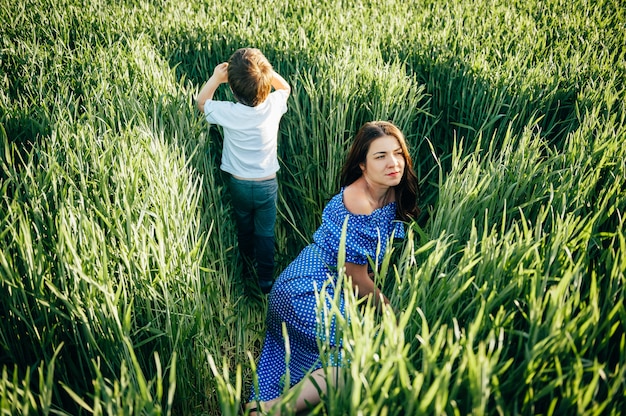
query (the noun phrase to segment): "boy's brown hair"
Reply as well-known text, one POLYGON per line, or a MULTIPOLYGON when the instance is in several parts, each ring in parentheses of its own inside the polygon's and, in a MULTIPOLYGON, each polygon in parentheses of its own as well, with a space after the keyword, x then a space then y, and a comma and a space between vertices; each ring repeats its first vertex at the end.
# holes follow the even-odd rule
POLYGON ((228 82, 233 93, 236 99, 243 104, 249 106, 254 107, 265 101, 271 91, 271 85, 273 77, 273 68, 265 56, 257 48, 241 48, 233 53, 228 62, 228 82))

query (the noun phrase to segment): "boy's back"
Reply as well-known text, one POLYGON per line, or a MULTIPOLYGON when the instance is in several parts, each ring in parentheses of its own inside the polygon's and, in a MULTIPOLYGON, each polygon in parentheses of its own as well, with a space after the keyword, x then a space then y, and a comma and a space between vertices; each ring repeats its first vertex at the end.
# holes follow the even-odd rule
POLYGON ((265 178, 274 174, 279 170, 277 155, 277 139, 280 119, 287 109, 287 99, 290 93, 285 90, 278 90, 271 93, 265 101, 255 107, 251 107, 238 103, 224 102, 210 100, 206 102, 204 109, 206 118, 209 123, 221 125, 224 133, 224 148, 223 148, 221 169, 240 178, 249 179, 265 178))

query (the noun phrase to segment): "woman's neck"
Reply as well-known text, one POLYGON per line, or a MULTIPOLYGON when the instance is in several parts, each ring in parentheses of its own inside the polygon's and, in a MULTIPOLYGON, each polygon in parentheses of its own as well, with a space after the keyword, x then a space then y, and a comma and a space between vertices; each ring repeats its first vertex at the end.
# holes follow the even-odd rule
POLYGON ((391 187, 386 187, 376 186, 369 183, 366 177, 361 177, 363 178, 365 193, 367 194, 369 201, 372 205, 374 209, 380 208, 390 202, 391 187))

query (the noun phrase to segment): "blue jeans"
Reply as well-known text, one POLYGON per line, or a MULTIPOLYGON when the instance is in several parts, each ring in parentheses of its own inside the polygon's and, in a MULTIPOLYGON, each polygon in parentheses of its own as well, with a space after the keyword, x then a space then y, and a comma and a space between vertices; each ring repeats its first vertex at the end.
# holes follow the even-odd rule
POLYGON ((261 181, 241 180, 230 176, 230 189, 232 204, 237 226, 238 243, 244 269, 244 277, 253 276, 255 269, 261 289, 265 292, 270 290, 273 281, 274 267, 274 230, 277 213, 277 200, 278 184, 276 178, 261 181))

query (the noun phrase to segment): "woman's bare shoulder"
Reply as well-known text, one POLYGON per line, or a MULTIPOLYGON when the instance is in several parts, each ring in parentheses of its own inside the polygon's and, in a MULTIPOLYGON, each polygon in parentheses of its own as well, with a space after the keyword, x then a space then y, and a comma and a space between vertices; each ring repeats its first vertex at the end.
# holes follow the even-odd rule
POLYGON ((349 212, 356 215, 368 215, 372 214, 373 210, 372 206, 368 199, 364 186, 357 179, 357 181, 346 187, 343 192, 343 201, 344 205, 349 212))

